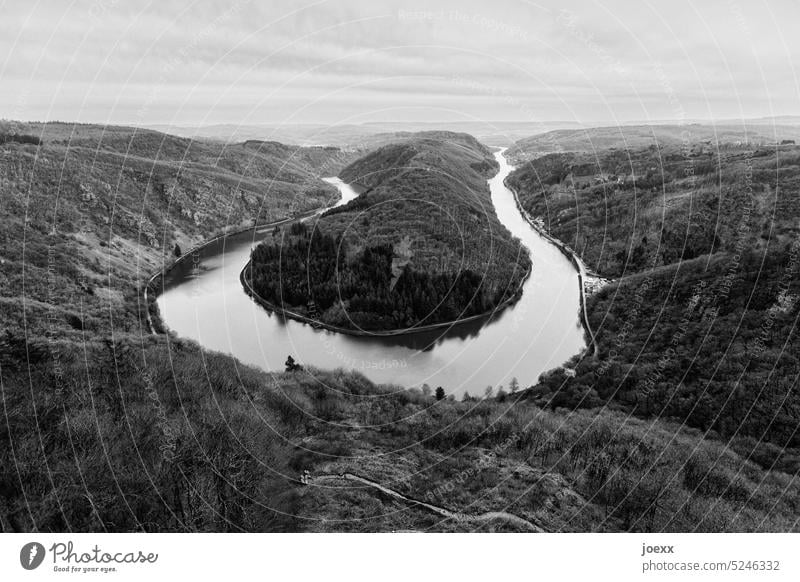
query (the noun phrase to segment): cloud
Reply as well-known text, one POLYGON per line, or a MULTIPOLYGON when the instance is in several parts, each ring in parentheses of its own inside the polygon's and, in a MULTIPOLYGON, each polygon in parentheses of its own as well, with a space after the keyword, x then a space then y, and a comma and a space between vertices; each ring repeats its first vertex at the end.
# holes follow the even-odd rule
POLYGON ((424 120, 433 120, 443 107, 484 119, 510 120, 533 107, 542 118, 588 121, 674 117, 676 99, 689 117, 727 117, 795 113, 800 90, 794 65, 800 52, 800 40, 791 28, 800 15, 800 6, 790 0, 759 3, 724 0, 673 3, 571 0, 554 8, 520 0, 437 3, 435 10, 422 0, 358 2, 352 1, 260 2, 241 0, 226 4, 177 0, 143 5, 104 0, 69 4, 55 1, 7 6, 0 27, 0 46, 6 58, 0 67, 0 115, 34 119, 55 118, 91 121, 158 123, 276 122, 289 118, 310 122, 335 122, 370 111, 411 109, 424 120))

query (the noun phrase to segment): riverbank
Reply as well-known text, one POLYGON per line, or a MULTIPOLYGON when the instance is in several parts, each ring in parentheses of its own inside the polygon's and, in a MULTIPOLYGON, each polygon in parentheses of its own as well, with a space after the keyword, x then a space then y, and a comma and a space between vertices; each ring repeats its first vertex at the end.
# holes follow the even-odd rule
POLYGON ((502 182, 508 190, 513 193, 515 203, 520 213, 529 225, 540 235, 553 245, 572 262, 578 273, 578 279, 580 302, 580 316, 588 344, 583 352, 594 357, 597 353, 597 345, 595 336, 589 323, 585 287, 585 281, 588 271, 580 257, 565 243, 549 234, 522 206, 517 192, 507 179, 502 182))
POLYGON ((168 329, 161 316, 157 301, 158 296, 164 291, 163 281, 170 271, 183 263, 189 258, 193 260, 198 260, 198 254, 211 245, 221 240, 251 231, 255 232, 266 229, 271 229, 309 218, 328 209, 328 207, 323 207, 310 210, 301 214, 260 225, 253 225, 237 229, 217 235, 198 244, 188 250, 169 264, 154 272, 140 291, 145 309, 145 317, 148 328, 148 332, 152 335, 162 335, 167 333, 168 329))

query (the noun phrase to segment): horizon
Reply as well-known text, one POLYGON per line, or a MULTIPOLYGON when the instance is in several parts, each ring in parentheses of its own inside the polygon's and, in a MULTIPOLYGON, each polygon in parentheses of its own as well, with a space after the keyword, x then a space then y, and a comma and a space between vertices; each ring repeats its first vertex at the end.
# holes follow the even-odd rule
POLYGON ((88 1, 65 6, 54 2, 10 5, 0 28, 7 58, 0 69, 4 90, 0 97, 0 114, 7 119, 72 120, 76 122, 134 126, 293 125, 341 125, 378 123, 573 123, 594 127, 653 123, 657 120, 739 120, 794 115, 800 98, 800 83, 792 64, 800 54, 800 42, 791 27, 800 15, 800 5, 784 0, 760 6, 716 0, 697 7, 687 0, 667 7, 572 0, 556 9, 510 0, 488 7, 479 2, 447 2, 432 10, 420 1, 413 3, 384 0, 366 6, 356 2, 314 2, 298 7, 288 1, 262 6, 245 0, 222 7, 210 2, 173 1, 143 8, 88 1))
POLYGON ((800 123, 800 113, 794 114, 787 113, 759 117, 702 119, 698 118, 686 119, 662 119, 646 120, 634 119, 611 124, 604 121, 569 121, 560 119, 536 121, 514 120, 402 120, 393 119, 349 122, 338 123, 310 122, 263 122, 241 123, 233 121, 223 121, 202 124, 182 123, 169 123, 130 121, 109 122, 96 120, 46 119, 25 119, 0 116, 0 122, 30 124, 71 124, 107 126, 125 126, 139 128, 171 127, 188 129, 235 126, 243 128, 294 127, 331 127, 395 125, 425 125, 454 124, 498 125, 573 125, 575 129, 583 129, 640 126, 644 127, 664 125, 672 126, 691 125, 706 125, 717 126, 743 124, 780 125, 783 119, 800 123))

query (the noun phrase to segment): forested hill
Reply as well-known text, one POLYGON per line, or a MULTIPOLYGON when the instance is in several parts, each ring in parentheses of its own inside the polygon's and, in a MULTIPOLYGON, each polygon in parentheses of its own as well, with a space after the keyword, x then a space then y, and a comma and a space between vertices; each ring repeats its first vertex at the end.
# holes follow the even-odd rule
POLYGON ((498 220, 491 202, 487 181, 498 169, 492 153, 469 135, 445 132, 425 132, 379 148, 341 170, 340 178, 362 189, 363 193, 349 204, 331 210, 310 229, 300 227, 258 247, 253 255, 252 274, 255 291, 270 303, 313 317, 328 325, 367 330, 394 330, 445 322, 490 311, 515 297, 530 267, 530 257, 498 220))
POLYGON ((550 233, 571 245, 593 269, 611 279, 710 254, 736 252, 737 246, 763 252, 769 246, 776 248, 791 242, 800 230, 800 147, 794 145, 760 146, 726 143, 717 147, 704 143, 693 143, 686 146, 652 146, 627 150, 612 148, 590 153, 570 152, 549 154, 523 164, 509 176, 508 182, 517 192, 523 207, 532 215, 541 219, 550 233))
POLYGON ((340 176, 347 183, 354 183, 369 188, 387 184, 387 180, 415 168, 426 168, 435 169, 443 174, 463 178, 468 185, 469 189, 481 192, 485 190, 485 180, 493 175, 497 170, 497 165, 490 150, 470 135, 443 131, 429 131, 427 132, 394 134, 396 138, 394 142, 381 147, 348 165, 341 171, 340 176), (453 172, 467 172, 462 174, 453 172))
POLYGON ((329 204, 339 193, 317 177, 336 174, 353 156, 331 147, 297 148, 274 143, 225 144, 190 140, 147 130, 123 127, 60 123, 27 123, 0 121, 0 266, 0 318, 3 328, 13 334, 26 327, 28 335, 90 339, 94 335, 139 330, 138 285, 174 254, 176 243, 183 251, 214 234, 329 204))
POLYGON ((543 378, 531 395, 553 406, 592 407, 611 401, 646 417, 663 416, 674 418, 726 440, 736 437, 739 449, 768 466, 793 471, 800 469, 800 393, 797 386, 800 346, 796 330, 800 292, 800 147, 790 144, 763 146, 748 144, 695 142, 685 145, 548 154, 524 164, 507 179, 530 214, 541 219, 550 233, 572 246, 590 267, 615 281, 588 299, 589 319, 597 339, 599 359, 579 362, 574 378, 557 371, 543 378))

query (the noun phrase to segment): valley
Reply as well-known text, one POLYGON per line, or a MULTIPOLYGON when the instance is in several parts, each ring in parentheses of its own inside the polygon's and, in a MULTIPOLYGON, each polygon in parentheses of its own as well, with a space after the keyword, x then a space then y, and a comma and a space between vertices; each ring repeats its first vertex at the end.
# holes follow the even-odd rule
MULTIPOLYGON (((702 144, 691 153, 695 183, 681 176, 687 153, 645 146, 624 156, 609 147, 598 159, 579 151, 530 156, 514 168, 502 152, 493 153, 464 135, 443 146, 443 132, 378 142, 374 148, 294 148, 269 141, 224 145, 123 128, 61 124, 17 124, 5 131, 40 137, 0 143, 6 230, 2 248, 3 333, 0 337, 0 367, 4 412, 0 428, 0 530, 5 531, 643 531, 796 531, 797 449, 793 335, 797 309, 795 148, 725 146, 715 153, 702 144), (239 275, 258 249, 286 238, 292 246, 320 231, 346 246, 356 266, 369 248, 385 246, 380 282, 399 285, 410 270, 452 275, 454 259, 437 260, 461 236, 434 228, 444 217, 397 203, 436 198, 469 236, 457 253, 500 292, 485 296, 496 308, 516 284, 522 293, 503 310, 470 323, 399 337, 358 337, 326 330, 266 311, 243 292, 239 275), (577 272, 571 261, 527 223, 505 183, 517 193, 522 209, 612 283, 588 297, 586 308, 598 353, 586 353, 577 272), (154 304, 164 329, 149 334, 141 288, 150 275, 167 267, 154 304), (660 160, 663 182, 646 172, 660 160), (718 200, 710 184, 728 184, 718 200), (284 372, 287 355, 300 365, 284 372)), ((464 299, 439 315, 445 324, 471 303, 464 299)), ((413 326, 424 320, 391 315, 390 325, 413 326)), ((290 306, 308 306, 304 296, 290 306)))
MULTIPOLYGON (((325 369, 341 367, 359 371, 375 382, 420 387, 424 385, 441 386, 451 395, 482 394, 488 384, 494 388, 515 378, 523 385, 532 384, 540 374, 557 366, 584 349, 585 343, 580 318, 579 280, 574 265, 546 239, 535 232, 518 211, 512 194, 502 183, 511 170, 501 152, 494 155, 500 169, 489 181, 491 202, 498 219, 529 251, 535 263, 532 275, 525 279, 520 298, 503 310, 454 325, 448 324, 410 334, 382 334, 372 332, 360 335, 325 330, 299 313, 291 319, 275 313, 275 304, 265 312, 242 291, 240 277, 254 247, 262 240, 275 241, 272 227, 228 237, 225 242, 202 249, 195 264, 189 263, 172 270, 165 280, 165 291, 158 299, 159 309, 168 327, 183 337, 194 339, 208 348, 232 354, 244 362, 269 370, 282 370, 289 351, 300 364, 325 369), (500 365, 503 371, 500 375, 494 365, 500 365)), ((342 187, 343 199, 355 197, 354 189, 342 187)), ((305 223, 314 225, 315 217, 305 223)))

